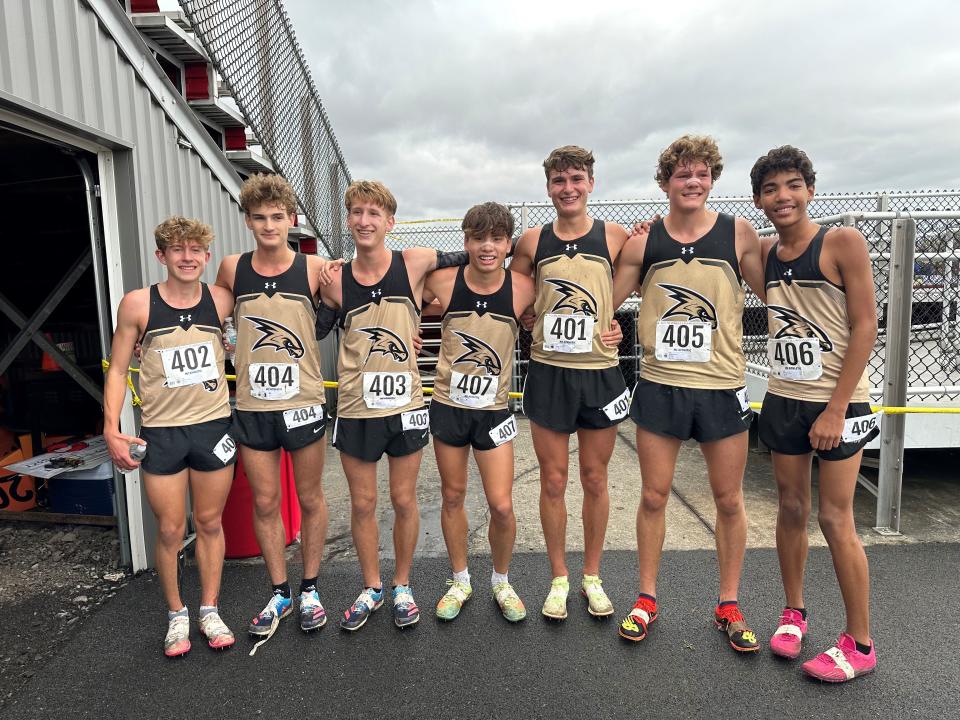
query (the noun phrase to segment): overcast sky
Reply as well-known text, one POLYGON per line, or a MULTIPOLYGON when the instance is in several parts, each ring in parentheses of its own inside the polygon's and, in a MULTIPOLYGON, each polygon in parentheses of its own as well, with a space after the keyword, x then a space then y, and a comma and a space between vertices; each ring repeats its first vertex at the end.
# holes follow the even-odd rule
POLYGON ((546 200, 542 161, 554 146, 573 143, 592 149, 597 159, 595 200, 661 196, 652 179, 658 152, 683 132, 708 133, 717 138, 726 164, 714 195, 749 194, 749 170, 756 158, 772 147, 789 143, 805 149, 816 164, 820 192, 960 187, 960 10, 955 3, 915 0, 899 3, 737 0, 687 3, 595 0, 591 2, 371 0, 284 0, 353 177, 383 180, 399 198, 398 220, 458 216, 476 202, 546 200))

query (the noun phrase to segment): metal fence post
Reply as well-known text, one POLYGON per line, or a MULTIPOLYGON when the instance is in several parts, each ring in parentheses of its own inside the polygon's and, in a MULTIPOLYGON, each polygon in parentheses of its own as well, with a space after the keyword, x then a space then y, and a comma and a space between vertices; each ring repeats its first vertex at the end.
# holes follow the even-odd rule
POLYGON ((525 203, 521 207, 521 234, 528 228, 529 220, 529 210, 525 203))
MULTIPOLYGON (((914 258, 916 238, 916 221, 911 218, 896 218, 892 224, 891 255, 889 272, 884 373, 883 404, 887 406, 905 406, 907 393, 914 270, 914 258)), ((884 535, 899 535, 904 451, 905 414, 883 415, 881 429, 880 457, 875 531, 884 535)))

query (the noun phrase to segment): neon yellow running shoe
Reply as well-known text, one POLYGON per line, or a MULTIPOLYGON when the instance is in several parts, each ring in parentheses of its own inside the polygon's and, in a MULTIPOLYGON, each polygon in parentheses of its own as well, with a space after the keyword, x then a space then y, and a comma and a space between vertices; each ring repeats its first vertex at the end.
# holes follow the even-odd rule
POLYGON ((446 621, 451 621, 457 617, 463 605, 472 596, 472 590, 471 586, 456 580, 448 579, 447 584, 450 588, 439 601, 436 608, 436 614, 439 619, 446 621))
POLYGON ((492 588, 494 598, 498 604, 505 619, 511 622, 518 622, 526 618, 526 610, 523 603, 511 585, 507 582, 503 582, 496 585, 492 588))
POLYGON ((542 614, 547 617, 557 620, 564 620, 567 616, 567 609, 566 604, 569 591, 569 584, 567 576, 560 576, 553 579, 551 584, 551 588, 545 600, 542 610, 542 614))
POLYGON ((608 617, 614 613, 614 609, 608 597, 602 588, 602 582, 598 575, 583 575, 581 594, 588 599, 588 612, 595 617, 608 617))

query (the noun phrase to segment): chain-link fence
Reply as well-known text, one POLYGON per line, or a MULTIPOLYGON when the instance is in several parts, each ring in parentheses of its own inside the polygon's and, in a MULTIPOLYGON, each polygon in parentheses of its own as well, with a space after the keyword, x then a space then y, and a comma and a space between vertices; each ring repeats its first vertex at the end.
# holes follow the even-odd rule
POLYGON ((205 47, 217 71, 230 87, 235 101, 274 166, 294 187, 308 221, 331 257, 346 257, 352 254, 353 244, 344 222, 342 209, 343 194, 351 178, 342 154, 281 0, 181 0, 181 6, 188 18, 198 39, 205 47))
MULTIPOLYGON (((884 365, 886 343, 893 222, 899 213, 910 213, 917 221, 908 381, 908 396, 921 402, 960 399, 960 323, 958 316, 960 277, 960 191, 926 191, 824 195, 815 197, 808 206, 811 216, 828 225, 850 224, 865 235, 873 264, 879 325, 878 342, 867 366, 870 386, 881 389, 886 373, 884 365)), ((460 225, 449 222, 398 224, 388 239, 388 245, 395 248, 418 245, 454 251, 463 247, 460 225)), ((758 298, 748 291, 744 314, 744 347, 750 372, 766 377, 767 311, 758 298)), ((668 211, 666 199, 591 203, 590 210, 595 218, 628 226, 668 211)), ((639 370, 640 349, 636 344, 635 322, 638 302, 630 301, 615 315, 623 328, 624 340, 620 347, 621 369, 631 386, 639 370)), ((773 231, 750 197, 715 198, 708 203, 711 209, 748 218, 765 236, 773 231)), ((516 220, 518 237, 523 229, 549 223, 557 217, 552 203, 525 203, 510 205, 516 220)), ((513 389, 522 390, 531 343, 531 335, 522 329, 518 340, 513 389)), ((427 344, 424 371, 430 372, 436 347, 433 342, 427 344)), ((426 322, 425 336, 439 335, 437 328, 426 322)))

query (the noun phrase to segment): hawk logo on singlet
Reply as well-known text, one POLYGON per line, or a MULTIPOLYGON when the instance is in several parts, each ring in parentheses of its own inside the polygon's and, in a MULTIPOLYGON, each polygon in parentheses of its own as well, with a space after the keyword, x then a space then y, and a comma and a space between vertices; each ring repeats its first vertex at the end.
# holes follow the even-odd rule
POLYGON ((674 300, 675 304, 671 307, 661 316, 660 320, 691 320, 709 323, 713 329, 717 329, 718 325, 716 309, 708 299, 693 290, 681 286, 664 283, 658 283, 659 287, 665 291, 670 299, 674 300))
POLYGON ((216 391, 218 387, 218 379, 211 379, 203 382, 203 388, 208 392, 212 393, 216 391))
POLYGON ((291 358, 299 359, 305 355, 304 345, 298 336, 291 330, 278 322, 264 318, 253 316, 244 316, 261 335, 251 347, 251 351, 266 347, 272 348, 277 352, 287 352, 291 358))
POLYGON ((475 337, 459 331, 454 331, 454 334, 461 338, 461 343, 468 350, 453 361, 453 366, 463 362, 470 362, 483 369, 487 375, 499 376, 502 369, 502 363, 500 357, 492 347, 475 337))
POLYGON ((805 318, 793 309, 776 305, 768 305, 769 310, 773 311, 775 319, 780 320, 783 324, 773 337, 777 339, 786 337, 809 338, 815 338, 819 341, 821 352, 832 352, 833 344, 826 331, 811 321, 805 318))
POLYGON ((409 353, 405 344, 400 337, 391 331, 381 327, 366 327, 358 330, 368 334, 372 343, 364 364, 368 361, 373 354, 379 354, 390 357, 398 363, 403 363, 408 359, 409 353))
POLYGON ((553 285, 556 291, 561 297, 552 308, 551 313, 561 309, 570 309, 575 314, 589 315, 596 318, 598 313, 596 300, 586 289, 575 283, 561 279, 548 278, 544 281, 553 285))

